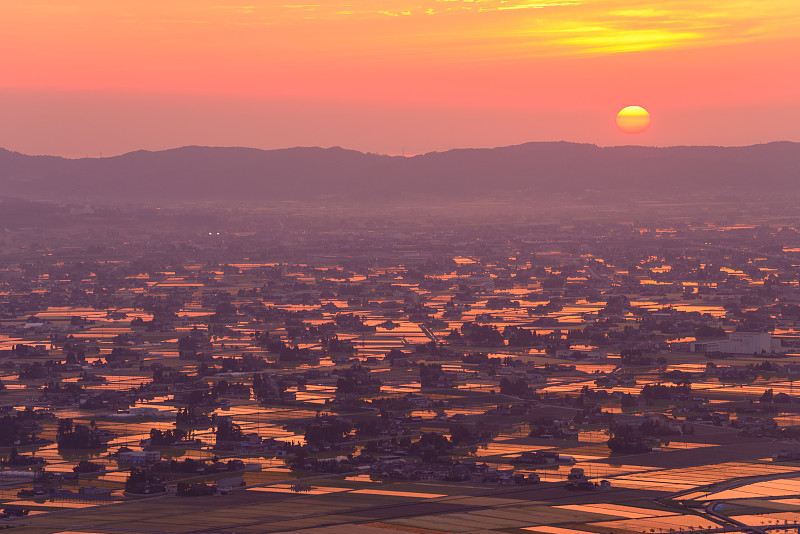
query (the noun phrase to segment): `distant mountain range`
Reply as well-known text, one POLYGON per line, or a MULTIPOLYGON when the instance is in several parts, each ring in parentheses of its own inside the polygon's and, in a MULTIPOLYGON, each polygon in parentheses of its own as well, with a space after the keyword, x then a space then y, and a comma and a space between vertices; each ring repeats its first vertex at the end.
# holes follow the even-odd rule
POLYGON ((662 148, 630 146, 608 147, 562 142, 525 144, 491 149, 457 149, 408 157, 371 154, 339 148, 296 148, 269 150, 191 146, 161 151, 137 151, 114 157, 72 159, 50 156, 29 156, 0 149, 0 196, 39 200, 152 202, 209 201, 254 203, 277 200, 360 199, 374 200, 423 197, 438 199, 517 195, 584 194, 593 191, 644 193, 691 192, 719 192, 800 191, 800 143, 780 142, 742 147, 683 146, 662 148))

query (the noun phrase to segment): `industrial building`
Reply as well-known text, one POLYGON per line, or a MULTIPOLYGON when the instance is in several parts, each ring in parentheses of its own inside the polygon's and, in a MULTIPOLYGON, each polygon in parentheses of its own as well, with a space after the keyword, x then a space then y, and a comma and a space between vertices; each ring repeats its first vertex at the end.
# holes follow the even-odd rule
POLYGON ((767 332, 734 332, 730 333, 727 340, 698 341, 690 343, 690 350, 693 352, 701 352, 705 353, 718 352, 732 354, 757 354, 781 352, 781 342, 779 338, 773 338, 771 334, 767 332))

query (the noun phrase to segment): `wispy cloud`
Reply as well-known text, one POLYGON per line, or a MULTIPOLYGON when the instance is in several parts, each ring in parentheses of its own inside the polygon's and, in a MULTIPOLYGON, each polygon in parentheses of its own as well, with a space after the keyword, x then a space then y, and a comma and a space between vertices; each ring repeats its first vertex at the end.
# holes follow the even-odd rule
POLYGON ((268 11, 270 18, 291 22, 292 18, 334 22, 344 19, 355 21, 363 20, 365 33, 370 34, 369 20, 376 18, 406 19, 409 40, 417 40, 423 47, 426 37, 442 46, 463 47, 501 47, 511 42, 515 53, 541 55, 584 54, 604 54, 668 48, 706 45, 794 35, 800 23, 800 3, 796 0, 353 0, 338 2, 334 0, 323 4, 297 3, 279 4, 280 12, 266 2, 246 7, 252 13, 259 9, 268 11), (422 18, 438 20, 442 26, 413 22, 422 18))
POLYGON ((481 10, 486 11, 496 10, 501 11, 513 10, 534 9, 543 9, 552 7, 573 6, 581 5, 583 2, 556 2, 546 3, 539 2, 535 3, 504 4, 492 7, 482 7, 481 10))
POLYGON ((266 25, 285 33, 273 32, 270 43, 284 34, 295 46, 304 39, 312 47, 321 32, 336 40, 326 39, 326 50, 335 49, 342 54, 363 54, 415 50, 420 53, 443 54, 455 60, 460 52, 466 59, 519 56, 549 56, 621 53, 659 49, 710 46, 763 39, 796 38, 800 33, 800 0, 332 0, 324 2, 309 0, 125 0, 101 3, 97 0, 31 0, 4 12, 5 27, 0 20, 0 31, 36 26, 35 22, 51 18, 55 28, 82 27, 81 20, 92 20, 96 28, 109 28, 116 24, 167 29, 170 24, 182 28, 195 25, 253 46, 265 41, 261 33, 266 25))

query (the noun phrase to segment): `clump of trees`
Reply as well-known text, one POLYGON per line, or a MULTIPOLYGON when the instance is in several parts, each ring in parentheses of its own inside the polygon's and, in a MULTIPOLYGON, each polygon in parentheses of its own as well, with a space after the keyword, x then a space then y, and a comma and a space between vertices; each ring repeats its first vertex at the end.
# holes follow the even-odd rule
POLYGON ((545 417, 543 416, 532 419, 529 423, 530 428, 529 437, 540 437, 547 436, 558 439, 563 439, 565 436, 564 430, 561 423, 550 417, 545 417))
POLYGON ((154 428, 150 432, 150 445, 154 447, 163 446, 170 446, 177 442, 186 438, 187 434, 184 430, 177 428, 173 430, 162 431, 154 428))
POLYGON ((23 424, 24 411, 14 416, 7 415, 0 418, 0 446, 6 447, 17 445, 23 446, 33 444, 47 443, 48 441, 37 437, 33 431, 31 431, 27 425, 23 424))
POLYGON ((11 467, 27 467, 43 465, 47 463, 44 458, 38 457, 31 455, 20 455, 16 447, 13 447, 10 452, 9 456, 0 460, 0 465, 11 467))
POLYGON ((499 347, 504 346, 503 336, 498 330, 496 326, 487 324, 479 324, 472 322, 465 322, 461 327, 461 333, 463 337, 470 345, 484 347, 499 347))
POLYGON ((492 440, 493 432, 479 425, 475 426, 463 425, 457 425, 451 426, 449 430, 450 434, 450 441, 456 446, 472 445, 492 440))
POLYGON ((104 445, 96 431, 96 427, 92 421, 89 426, 78 424, 73 424, 73 420, 69 418, 59 420, 57 435, 57 441, 59 449, 94 449, 103 448, 104 445))
POLYGON ((305 435, 304 435, 306 442, 309 446, 320 448, 326 445, 333 445, 344 440, 350 433, 353 427, 349 421, 336 417, 321 417, 306 426, 305 435))
POLYGON ((47 361, 45 365, 40 362, 36 361, 31 363, 23 363, 20 368, 18 375, 20 380, 36 380, 48 378, 53 374, 52 369, 53 365, 54 365, 52 361, 47 361))
POLYGON ((710 326, 708 325, 702 325, 695 330, 695 338, 718 338, 726 336, 726 331, 724 329, 710 326))
POLYGON ((359 365, 355 365, 350 368, 344 370, 344 375, 339 377, 337 381, 337 393, 360 394, 365 394, 378 393, 382 383, 380 379, 369 377, 369 369, 359 365))
POLYGON ((648 384, 643 387, 640 393, 640 398, 646 401, 673 400, 683 397, 689 397, 691 394, 691 387, 689 384, 685 384, 673 386, 668 386, 661 384, 648 384))
POLYGON ((125 491, 137 494, 154 494, 166 492, 166 487, 161 477, 150 473, 149 471, 136 468, 132 468, 125 485, 125 491))
POLYGON ((611 428, 611 438, 607 441, 607 446, 613 454, 638 454, 650 452, 652 449, 645 441, 644 436, 634 428, 628 425, 621 425, 611 428))
POLYGON ((225 417, 217 419, 217 428, 215 434, 217 443, 224 441, 243 441, 245 438, 240 426, 232 421, 229 417, 225 417))
POLYGON ((527 347, 536 344, 538 340, 537 334, 531 330, 516 326, 507 326, 503 331, 503 338, 507 340, 508 347, 527 347))
POLYGON ((73 472, 77 474, 85 474, 100 473, 105 471, 105 466, 85 460, 81 460, 73 469, 73 472))
POLYGON ((419 440, 410 444, 409 449, 413 454, 421 455, 421 458, 424 463, 440 463, 447 460, 446 459, 454 448, 454 444, 445 436, 436 432, 426 432, 421 435, 419 440))
POLYGON ((526 380, 521 377, 513 381, 505 377, 501 378, 499 385, 501 394, 503 394, 521 397, 526 395, 529 391, 529 387, 526 380))
POLYGON ((643 355, 641 351, 637 349, 621 349, 620 356, 623 365, 641 366, 653 364, 653 359, 643 355))
POLYGON ((421 381, 421 385, 423 388, 430 387, 448 387, 449 383, 445 371, 443 371, 442 366, 437 364, 432 364, 426 365, 422 363, 419 368, 419 372, 421 381))

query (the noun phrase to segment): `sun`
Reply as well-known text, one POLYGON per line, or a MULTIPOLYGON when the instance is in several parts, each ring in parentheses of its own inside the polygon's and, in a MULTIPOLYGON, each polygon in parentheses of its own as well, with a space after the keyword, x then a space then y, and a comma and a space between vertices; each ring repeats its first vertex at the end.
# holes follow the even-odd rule
POLYGON ((651 122, 650 114, 643 107, 637 106, 627 106, 618 112, 616 119, 616 123, 619 129, 623 132, 631 134, 636 134, 644 132, 649 126, 651 122))

